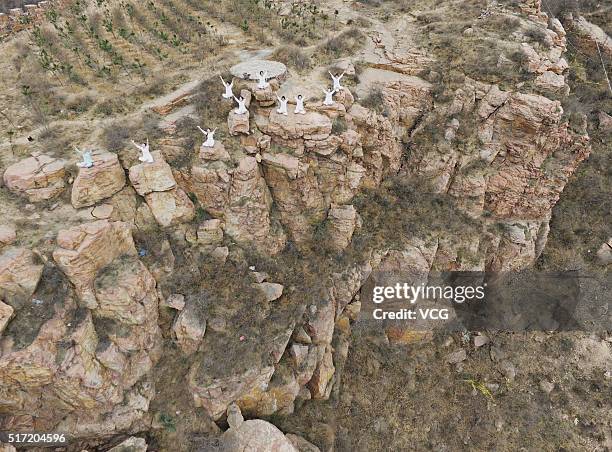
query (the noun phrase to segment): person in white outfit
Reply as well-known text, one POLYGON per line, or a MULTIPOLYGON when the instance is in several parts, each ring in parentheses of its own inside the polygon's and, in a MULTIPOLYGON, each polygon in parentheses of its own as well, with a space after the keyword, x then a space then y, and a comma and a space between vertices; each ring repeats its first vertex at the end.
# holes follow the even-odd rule
POLYGON ((259 79, 257 87, 259 89, 265 89, 270 85, 267 81, 268 76, 268 72, 263 70, 259 72, 259 79))
POLYGON ((295 98, 296 102, 296 106, 294 112, 296 114, 305 114, 306 112, 304 108, 304 101, 303 96, 300 94, 295 98))
POLYGON ((81 168, 90 168, 94 166, 94 164, 91 151, 87 151, 81 152, 75 145, 75 150, 82 156, 83 160, 83 161, 78 163, 77 165, 81 168))
POLYGON ((230 99, 234 97, 233 90, 232 92, 233 84, 233 79, 230 83, 226 83, 222 77, 221 75, 220 78, 225 88, 225 93, 221 96, 225 99, 230 99))
POLYGON ((239 98, 234 97, 235 101, 238 103, 238 108, 234 111, 238 114, 244 114, 248 113, 248 109, 246 107, 246 101, 242 96, 239 98))
POLYGON ((325 99, 323 102, 324 105, 329 106, 334 105, 333 95, 337 92, 333 89, 329 90, 322 89, 322 90, 325 95, 325 99))
POLYGON ((340 83, 341 79, 344 77, 345 73, 343 71, 343 73, 339 75, 337 74, 335 75, 328 71, 332 78, 333 82, 333 88, 334 92, 336 92, 342 90, 343 88, 340 83))
POLYGON ((287 107, 288 101, 288 100, 285 95, 280 97, 276 96, 279 102, 279 108, 277 109, 277 113, 280 114, 284 115, 288 115, 287 107))
POLYGON ((132 140, 133 145, 141 151, 141 155, 139 158, 140 161, 146 163, 153 163, 154 161, 153 157, 150 151, 149 141, 147 137, 147 142, 140 145, 137 144, 132 140))
POLYGON ((207 147, 214 147, 215 143, 214 136, 215 131, 217 130, 216 128, 212 130, 208 129, 204 130, 198 126, 197 126, 200 131, 205 135, 206 139, 202 145, 202 146, 207 147))

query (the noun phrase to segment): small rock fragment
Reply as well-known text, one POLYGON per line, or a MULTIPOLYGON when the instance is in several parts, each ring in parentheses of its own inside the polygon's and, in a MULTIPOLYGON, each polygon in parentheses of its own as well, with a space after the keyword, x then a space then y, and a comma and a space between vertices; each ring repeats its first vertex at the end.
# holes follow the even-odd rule
POLYGON ((483 346, 489 343, 489 339, 487 335, 482 334, 474 337, 473 342, 474 340, 474 347, 478 348, 483 346))
POLYGON ((172 294, 164 301, 163 305, 180 311, 184 309, 185 303, 185 299, 184 295, 180 294, 172 294))
POLYGON ((283 292, 284 286, 277 283, 264 282, 253 285, 257 288, 264 294, 266 301, 270 302, 276 300, 281 297, 283 292))
POLYGON ((147 452, 147 445, 146 441, 142 438, 135 437, 131 437, 109 450, 108 452, 147 452))
POLYGON ((539 386, 541 390, 547 394, 551 393, 554 390, 555 384, 545 379, 544 379, 540 381, 539 386))
POLYGON ((464 349, 460 349, 460 350, 455 351, 447 355, 445 359, 448 364, 455 364, 459 363, 463 361, 467 358, 467 354, 465 350, 464 349))
POLYGON ((244 418, 239 407, 236 403, 233 403, 228 406, 227 411, 227 421, 230 428, 234 428, 239 429, 243 422, 244 422, 244 418))

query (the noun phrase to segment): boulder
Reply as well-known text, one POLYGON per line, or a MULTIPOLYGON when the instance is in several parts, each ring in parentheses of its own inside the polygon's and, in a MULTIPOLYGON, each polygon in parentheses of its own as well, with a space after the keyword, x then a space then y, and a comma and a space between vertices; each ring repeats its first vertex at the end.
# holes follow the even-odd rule
POLYGON ((216 245, 220 244, 223 240, 223 233, 222 224, 221 220, 217 219, 210 219, 212 220, 207 220, 201 223, 197 231, 197 239, 199 244, 206 246, 212 245, 216 245))
POLYGON ((228 406, 243 395, 247 394, 256 388, 261 387, 266 387, 275 370, 274 366, 269 366, 250 368, 238 373, 224 377, 202 380, 198 363, 196 362, 191 369, 188 378, 189 386, 193 394, 195 404, 199 407, 203 407, 210 416, 215 420, 219 419, 226 411, 228 406))
POLYGON ((311 305, 307 313, 307 320, 305 326, 306 331, 314 344, 331 344, 334 330, 335 312, 335 305, 333 300, 328 300, 315 305, 311 305))
POLYGON ((300 436, 293 434, 286 434, 285 436, 293 445, 299 452, 322 452, 319 448, 308 441, 304 438, 300 436))
POLYGON ((352 106, 354 102, 354 97, 350 90, 344 88, 335 94, 334 98, 336 102, 344 106, 345 110, 349 110, 352 106))
MULTIPOLYGON (((110 436, 118 432, 130 430, 133 424, 144 416, 154 392, 151 381, 147 375, 159 357, 161 342, 161 333, 157 325, 157 291, 152 276, 135 256, 115 260, 101 270, 95 281, 96 294, 100 297, 101 310, 77 309, 71 289, 62 302, 62 307, 54 311, 51 318, 44 321, 33 341, 24 348, 10 350, 0 357, 0 379, 10 396, 4 400, 14 419, 21 418, 27 422, 23 426, 32 429, 37 426, 70 432, 73 438, 110 436), (26 421, 33 413, 37 413, 35 425, 26 421)), ((112 248, 116 243, 106 243, 106 248, 112 248)))
POLYGON ((201 205, 201 207, 214 217, 222 217, 228 202, 229 189, 231 180, 228 167, 222 162, 215 162, 214 167, 206 163, 198 162, 189 169, 177 170, 176 175, 179 185, 189 193, 193 193, 201 205))
POLYGON ((122 189, 125 184, 125 174, 123 169, 116 154, 107 152, 93 153, 94 166, 90 168, 80 168, 77 176, 73 184, 71 198, 72 204, 76 209, 96 204, 102 200, 110 197, 122 189))
POLYGON ((264 282, 253 284, 255 288, 262 292, 267 302, 275 301, 281 297, 284 289, 283 285, 276 283, 264 282))
POLYGON ((212 251, 210 255, 213 260, 217 262, 218 265, 223 266, 227 260, 227 259, 229 255, 229 248, 226 246, 220 246, 222 247, 217 247, 212 251))
POLYGON ((119 222, 110 222, 106 220, 101 220, 90 223, 86 223, 64 230, 60 230, 57 237, 58 246, 53 253, 53 257, 60 268, 68 277, 75 287, 76 291, 84 305, 92 308, 98 306, 93 290, 93 282, 98 271, 105 267, 118 257, 124 255, 136 255, 137 253, 131 233, 131 229, 127 223, 119 222))
POLYGON ((13 307, 0 301, 0 335, 1 337, 2 333, 7 325, 12 316, 14 311, 13 307))
POLYGON ((5 246, 14 243, 17 237, 16 231, 14 226, 5 224, 0 226, 0 246, 5 246))
POLYGON ((196 352, 203 338, 206 331, 206 321, 200 318, 197 311, 193 305, 187 305, 185 309, 182 310, 176 318, 172 328, 177 343, 181 349, 186 354, 192 354, 196 352))
POLYGON ((536 86, 544 91, 551 92, 551 93, 560 92, 564 91, 566 86, 564 76, 550 71, 546 71, 537 77, 534 81, 535 86, 536 86))
POLYGON ((155 219, 161 226, 166 227, 173 226, 185 222, 191 221, 195 215, 195 208, 192 202, 184 191, 179 188, 175 188, 168 191, 154 192, 149 193, 144 197, 155 219))
POLYGON ((277 412, 288 414, 294 411, 294 402, 300 391, 300 386, 297 381, 294 371, 283 361, 277 367, 271 380, 267 386, 263 387, 257 387, 237 400, 236 402, 244 413, 249 417, 256 417, 269 416, 277 412))
POLYGON ((213 147, 200 146, 199 158, 210 161, 218 161, 216 160, 228 161, 231 159, 229 154, 226 150, 224 145, 220 141, 216 141, 213 147))
POLYGON ((612 237, 607 240, 608 241, 603 243, 597 252, 597 259, 601 265, 608 265, 612 263, 612 237))
POLYGON ((612 130, 612 116, 602 111, 598 111, 599 130, 600 130, 605 133, 610 133, 612 130))
POLYGON ((10 302, 29 299, 35 291, 43 271, 43 265, 36 262, 36 258, 31 250, 24 248, 17 248, 13 247, 5 250, 0 256, 0 299, 10 302))
POLYGON ((329 211, 328 216, 327 232, 328 242, 333 250, 339 252, 343 250, 349 245, 358 220, 358 215, 356 209, 351 205, 347 205, 343 206, 332 206, 329 211))
POLYGON ((64 161, 44 154, 40 154, 27 158, 8 167, 5 172, 3 177, 6 187, 13 192, 26 197, 31 202, 39 202, 57 197, 64 190, 66 173, 64 161))
POLYGON ((243 114, 237 114, 233 109, 228 115, 228 124, 229 134, 233 136, 240 134, 244 134, 248 135, 250 131, 250 125, 249 121, 250 117, 250 112, 243 114))
POLYGON ((254 97, 258 104, 263 107, 269 107, 274 105, 277 101, 276 97, 276 93, 273 89, 273 86, 270 84, 269 86, 263 89, 259 89, 255 88, 253 92, 254 97))
POLYGON ((278 113, 274 109, 270 114, 267 125, 264 125, 264 132, 272 137, 272 140, 279 138, 286 141, 299 139, 310 140, 324 140, 331 134, 332 126, 332 121, 328 116, 314 111, 309 111, 305 114, 294 114, 291 108, 287 116, 278 113))
POLYGON ((115 210, 113 204, 102 204, 96 206, 91 210, 91 214, 94 218, 99 220, 106 219, 110 218, 115 210))
POLYGON ((147 444, 145 439, 136 437, 130 437, 116 446, 108 450, 108 452, 147 452, 147 444))
POLYGON ((233 403, 228 406, 227 411, 227 420, 229 427, 237 429, 241 426, 244 421, 244 418, 241 412, 240 407, 235 403, 233 403))
POLYGON ((176 186, 176 182, 172 173, 172 169, 164 159, 160 151, 154 151, 152 154, 154 159, 154 163, 142 163, 132 166, 129 170, 129 177, 133 186, 142 197, 153 192, 162 192, 170 190, 176 186))
POLYGON ((171 294, 166 300, 162 301, 161 305, 180 311, 184 309, 185 305, 185 299, 184 295, 180 294, 171 294))
POLYGON ((248 451, 257 452, 299 452, 279 429, 270 423, 260 419, 254 419, 242 422, 238 428, 230 428, 223 434, 221 438, 223 449, 228 452, 244 452, 248 451))

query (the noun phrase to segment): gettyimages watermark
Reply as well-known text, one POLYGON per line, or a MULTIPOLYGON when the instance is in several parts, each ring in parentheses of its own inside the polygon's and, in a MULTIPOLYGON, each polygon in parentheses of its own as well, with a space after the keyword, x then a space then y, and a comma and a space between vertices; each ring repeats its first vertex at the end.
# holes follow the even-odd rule
POLYGON ((599 331, 612 329, 612 277, 608 275, 588 275, 571 272, 547 273, 531 271, 501 273, 470 272, 416 273, 405 272, 401 273, 373 272, 360 290, 361 304, 360 323, 369 324, 400 322, 413 330, 472 330, 493 329, 509 331, 579 331, 599 331))

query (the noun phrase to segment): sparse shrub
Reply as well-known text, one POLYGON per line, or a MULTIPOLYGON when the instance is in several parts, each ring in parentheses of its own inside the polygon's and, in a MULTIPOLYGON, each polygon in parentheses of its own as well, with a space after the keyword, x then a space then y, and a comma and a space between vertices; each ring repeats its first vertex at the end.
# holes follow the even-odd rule
POLYGON ((279 61, 295 69, 300 72, 310 68, 311 64, 310 57, 299 47, 295 45, 288 45, 277 48, 271 56, 272 59, 279 61))
POLYGON ((357 3, 375 7, 378 7, 382 5, 382 0, 357 0, 357 3))
POLYGON ((77 96, 69 97, 65 103, 66 108, 73 112, 81 114, 89 110, 95 103, 94 98, 88 95, 79 95, 77 96))
POLYGON ((362 99, 358 102, 365 107, 376 111, 380 113, 383 113, 385 109, 383 90, 378 86, 374 86, 370 88, 369 93, 362 99))
MULTIPOLYGON (((193 98, 193 102, 200 117, 206 122, 212 122, 215 124, 225 120, 233 105, 233 103, 222 98, 221 95, 223 88, 219 77, 216 75, 203 81, 199 85, 193 98)), ((231 80, 232 76, 226 73, 222 75, 226 81, 231 80)), ((234 84, 234 93, 240 93, 240 88, 234 84)))
POLYGON ((131 131, 131 129, 119 121, 115 121, 115 122, 105 127, 102 134, 102 142, 106 149, 113 152, 116 152, 124 148, 128 144, 131 131))
POLYGON ((112 98, 110 99, 103 99, 99 101, 94 110, 95 113, 106 117, 111 116, 117 113, 121 113, 125 112, 125 107, 121 99, 112 98))
POLYGON ((324 43, 319 46, 319 51, 329 59, 337 59, 352 54, 365 43, 366 36, 362 31, 355 27, 351 27, 350 29, 344 31, 338 35, 327 39, 324 43))
POLYGON ((135 94, 149 96, 154 96, 163 94, 165 89, 168 82, 168 78, 163 74, 156 74, 143 85, 142 85, 136 90, 135 94))
POLYGON ((525 36, 531 40, 537 42, 545 48, 550 48, 550 43, 547 34, 544 29, 536 26, 530 28, 525 32, 525 36))
POLYGON ((347 126, 346 121, 343 117, 337 116, 339 117, 335 118, 332 124, 332 133, 336 135, 340 135, 341 134, 347 130, 347 126))
POLYGON ((483 25, 486 28, 496 32, 502 32, 506 34, 510 34, 519 28, 521 24, 521 20, 516 17, 511 15, 492 15, 487 18, 483 25))

